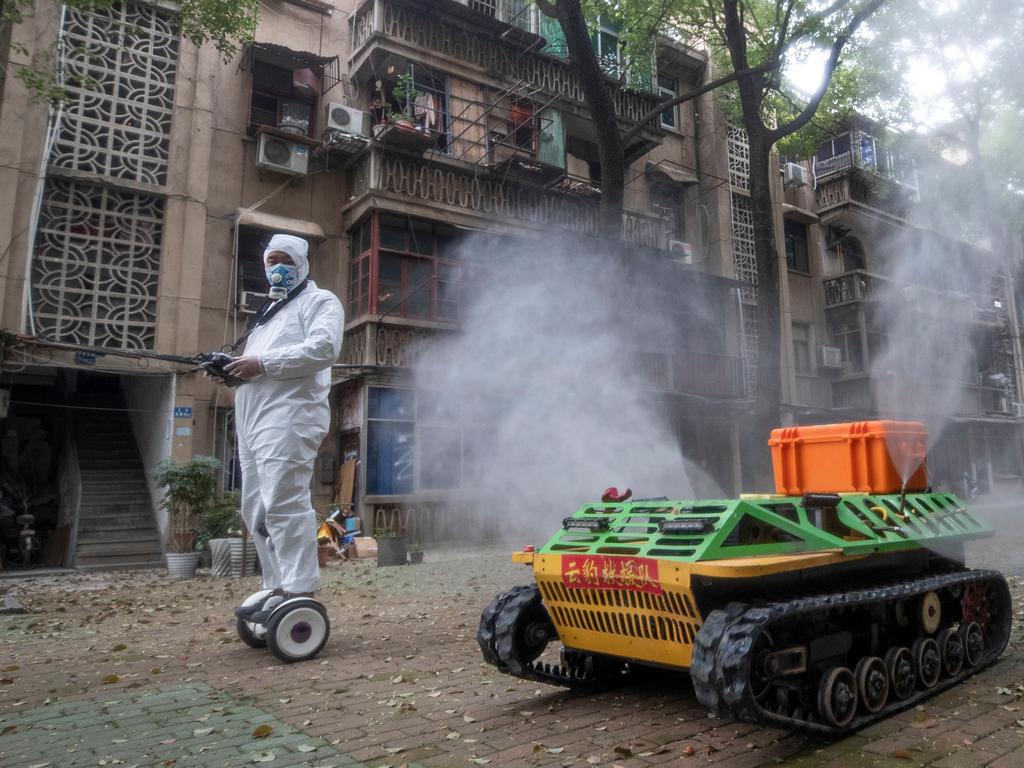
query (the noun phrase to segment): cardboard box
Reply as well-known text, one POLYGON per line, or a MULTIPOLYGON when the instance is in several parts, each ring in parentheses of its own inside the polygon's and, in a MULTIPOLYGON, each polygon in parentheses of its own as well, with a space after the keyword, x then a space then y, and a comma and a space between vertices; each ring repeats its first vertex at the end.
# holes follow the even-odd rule
POLYGON ((371 537, 354 537, 352 548, 356 558, 369 558, 377 556, 377 543, 375 539, 371 537))

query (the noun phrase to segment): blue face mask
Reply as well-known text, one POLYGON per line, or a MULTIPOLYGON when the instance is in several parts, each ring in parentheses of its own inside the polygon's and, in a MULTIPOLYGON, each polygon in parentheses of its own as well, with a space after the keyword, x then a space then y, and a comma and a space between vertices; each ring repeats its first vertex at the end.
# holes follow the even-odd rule
POLYGON ((270 286, 269 296, 272 298, 283 298, 298 284, 298 267, 293 265, 281 264, 277 264, 272 267, 267 267, 265 271, 267 280, 270 286))

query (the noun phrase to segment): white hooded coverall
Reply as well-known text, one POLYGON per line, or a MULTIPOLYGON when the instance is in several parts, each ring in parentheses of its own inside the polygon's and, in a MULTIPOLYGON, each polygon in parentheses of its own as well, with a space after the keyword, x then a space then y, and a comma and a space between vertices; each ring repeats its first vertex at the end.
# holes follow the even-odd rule
MULTIPOLYGON (((344 317, 343 307, 335 295, 310 283, 264 325, 256 327, 247 339, 244 356, 258 356, 265 372, 236 389, 235 414, 242 482, 242 517, 255 542, 262 568, 264 588, 294 593, 314 592, 319 586, 315 517, 310 498, 310 484, 317 451, 329 428, 331 369, 341 351, 344 317)), ((298 269, 298 285, 308 276, 308 243, 290 235, 274 235, 264 254, 264 260, 273 250, 287 252, 298 269)))

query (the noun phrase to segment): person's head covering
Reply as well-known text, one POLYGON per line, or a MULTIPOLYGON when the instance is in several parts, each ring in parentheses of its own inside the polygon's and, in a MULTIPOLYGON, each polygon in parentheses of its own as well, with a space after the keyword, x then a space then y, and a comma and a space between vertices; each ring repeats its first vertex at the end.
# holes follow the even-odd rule
POLYGON ((298 270, 298 279, 296 283, 300 283, 308 277, 309 270, 308 255, 309 246, 307 241, 299 237, 286 234, 274 234, 269 242, 263 256, 265 265, 268 255, 275 251, 280 251, 289 255, 294 263, 298 270))

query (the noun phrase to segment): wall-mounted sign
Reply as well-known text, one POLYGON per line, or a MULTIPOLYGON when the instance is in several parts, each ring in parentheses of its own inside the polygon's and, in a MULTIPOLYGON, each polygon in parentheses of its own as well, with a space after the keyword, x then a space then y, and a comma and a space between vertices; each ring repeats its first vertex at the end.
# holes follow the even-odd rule
POLYGON ((193 412, 193 407, 174 407, 174 418, 192 418, 193 412))
POLYGON ((95 365, 97 354, 92 352, 78 351, 74 354, 74 359, 77 364, 86 365, 95 365))

